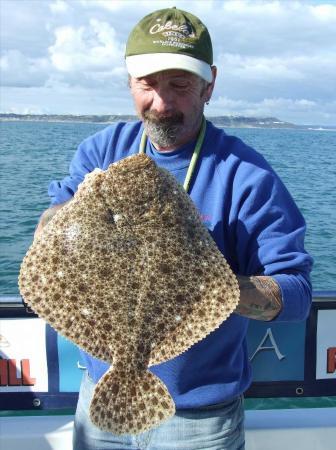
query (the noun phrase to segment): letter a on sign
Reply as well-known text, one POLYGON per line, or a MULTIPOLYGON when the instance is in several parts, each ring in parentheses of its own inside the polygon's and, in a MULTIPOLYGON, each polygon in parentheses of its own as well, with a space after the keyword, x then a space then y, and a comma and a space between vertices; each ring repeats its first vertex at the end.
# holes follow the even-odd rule
POLYGON ((250 358, 250 361, 252 361, 258 352, 264 350, 271 350, 275 351, 276 354, 278 359, 281 360, 286 356, 282 354, 281 353, 277 345, 272 332, 271 328, 268 328, 264 336, 259 345, 254 353, 250 358), (271 346, 265 346, 264 344, 266 343, 267 339, 269 339, 271 344, 271 346))

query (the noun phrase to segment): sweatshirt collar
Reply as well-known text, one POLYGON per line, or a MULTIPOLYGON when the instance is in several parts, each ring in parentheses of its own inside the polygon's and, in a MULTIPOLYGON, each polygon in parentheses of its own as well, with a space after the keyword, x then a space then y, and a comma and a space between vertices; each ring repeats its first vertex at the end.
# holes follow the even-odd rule
POLYGON ((148 138, 146 148, 146 154, 156 161, 160 166, 160 163, 169 170, 180 169, 188 167, 192 155, 196 144, 196 139, 182 146, 177 149, 171 151, 163 152, 156 149, 148 138))

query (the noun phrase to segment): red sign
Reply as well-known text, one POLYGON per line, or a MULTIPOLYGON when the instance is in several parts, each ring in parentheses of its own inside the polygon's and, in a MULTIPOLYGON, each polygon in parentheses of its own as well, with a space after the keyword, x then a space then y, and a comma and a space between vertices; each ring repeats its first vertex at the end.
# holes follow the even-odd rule
POLYGON ((336 370, 336 347, 331 347, 327 349, 327 373, 334 373, 336 370))
POLYGON ((36 378, 32 378, 30 372, 30 363, 29 359, 20 359, 20 365, 21 369, 18 373, 15 359, 0 359, 0 386, 34 386, 36 383, 36 378))

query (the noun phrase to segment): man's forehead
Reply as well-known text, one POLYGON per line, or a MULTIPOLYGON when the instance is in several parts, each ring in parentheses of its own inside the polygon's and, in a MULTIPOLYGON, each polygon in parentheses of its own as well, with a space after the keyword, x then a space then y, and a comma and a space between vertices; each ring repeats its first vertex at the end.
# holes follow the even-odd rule
POLYGON ((163 79, 176 78, 189 79, 193 80, 199 78, 199 76, 188 71, 183 70, 179 69, 170 69, 166 70, 154 73, 138 78, 136 78, 136 80, 157 79, 163 79))

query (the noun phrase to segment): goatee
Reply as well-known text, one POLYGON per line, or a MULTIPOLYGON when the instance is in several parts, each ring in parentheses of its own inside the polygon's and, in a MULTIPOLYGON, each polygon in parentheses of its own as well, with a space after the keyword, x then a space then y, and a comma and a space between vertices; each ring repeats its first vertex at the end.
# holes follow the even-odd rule
POLYGON ((183 126, 184 118, 182 113, 178 112, 169 116, 165 116, 156 112, 157 111, 145 111, 143 114, 143 119, 146 132, 152 141, 156 144, 163 148, 170 147, 176 144, 178 141, 181 130, 183 126))

